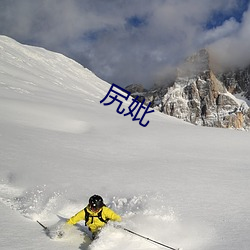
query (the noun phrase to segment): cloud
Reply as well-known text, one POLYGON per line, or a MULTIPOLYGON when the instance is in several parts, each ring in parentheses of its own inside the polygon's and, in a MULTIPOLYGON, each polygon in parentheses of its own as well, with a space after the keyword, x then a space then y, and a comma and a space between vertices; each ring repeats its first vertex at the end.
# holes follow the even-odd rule
POLYGON ((204 34, 201 36, 200 41, 201 44, 210 44, 214 42, 218 41, 233 34, 237 33, 240 27, 240 25, 233 17, 228 20, 224 21, 224 23, 220 26, 216 26, 218 27, 208 30, 204 31, 204 34))
MULTIPOLYGON (((48 49, 60 52, 78 61, 102 78, 110 82, 114 82, 122 86, 132 83, 141 83, 148 86, 156 82, 165 80, 169 71, 184 58, 199 49, 212 44, 214 51, 220 51, 223 46, 234 47, 240 38, 242 45, 249 36, 247 11, 241 23, 237 18, 233 18, 233 13, 240 8, 239 1, 235 0, 199 0, 182 0, 178 1, 172 0, 127 0, 104 0, 51 0, 37 1, 29 0, 15 1, 1 0, 0 5, 0 33, 10 36, 21 42, 42 46, 48 49), (216 19, 213 29, 208 29, 207 24, 213 21, 214 13, 227 17, 222 24, 217 24, 216 19), (238 34, 235 38, 233 34, 238 34)), ((247 48, 246 43, 242 48, 247 48)))
MULTIPOLYGON (((215 40, 214 42, 210 44, 210 50, 213 54, 214 58, 218 64, 223 65, 226 67, 244 67, 250 64, 250 58, 249 54, 250 48, 250 9, 243 14, 242 22, 237 24, 238 27, 236 29, 232 29, 232 31, 220 39, 215 40)), ((223 30, 227 30, 227 24, 225 24, 219 29, 223 30)))

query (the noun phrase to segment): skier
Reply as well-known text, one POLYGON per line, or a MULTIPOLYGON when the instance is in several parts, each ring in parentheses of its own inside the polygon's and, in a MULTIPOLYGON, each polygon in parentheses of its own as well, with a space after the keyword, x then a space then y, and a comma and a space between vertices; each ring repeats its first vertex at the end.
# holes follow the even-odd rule
POLYGON ((110 208, 106 207, 101 196, 97 195, 94 195, 89 198, 89 203, 86 207, 70 218, 67 222, 67 224, 73 225, 80 221, 81 220, 85 220, 85 224, 89 229, 92 233, 92 238, 94 239, 97 235, 101 228, 105 226, 105 225, 109 220, 121 222, 121 217, 112 210, 110 208))

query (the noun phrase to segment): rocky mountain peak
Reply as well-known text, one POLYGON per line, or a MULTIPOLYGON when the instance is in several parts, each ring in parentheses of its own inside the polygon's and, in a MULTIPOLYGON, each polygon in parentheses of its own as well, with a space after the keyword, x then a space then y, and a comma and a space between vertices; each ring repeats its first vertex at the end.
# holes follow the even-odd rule
POLYGON ((150 101, 155 108, 164 113, 179 118, 197 125, 216 127, 243 129, 250 129, 250 111, 249 107, 245 101, 237 98, 232 94, 236 93, 250 93, 245 90, 250 84, 250 67, 246 70, 228 72, 221 74, 215 74, 212 68, 209 51, 204 48, 193 55, 187 58, 177 69, 177 77, 171 86, 152 89, 143 93, 143 97, 149 102, 150 101))
POLYGON ((210 65, 209 52, 205 49, 201 49, 201 50, 189 57, 178 67, 177 72, 177 77, 193 77, 199 75, 206 74, 206 72, 210 70, 210 65))

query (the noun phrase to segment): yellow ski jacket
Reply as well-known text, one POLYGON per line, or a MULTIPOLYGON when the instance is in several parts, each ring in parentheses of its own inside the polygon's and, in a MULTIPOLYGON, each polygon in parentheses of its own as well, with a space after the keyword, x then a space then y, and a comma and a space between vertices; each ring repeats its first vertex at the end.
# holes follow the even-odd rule
MULTIPOLYGON (((89 214, 89 216, 88 221, 85 221, 86 224, 92 233, 95 233, 107 223, 103 222, 109 220, 121 222, 121 217, 112 210, 109 208, 105 206, 103 206, 99 211, 95 212, 91 211, 88 207, 85 208, 89 214), (101 210, 101 218, 104 220, 104 221, 100 220, 98 217, 98 213, 99 215, 101 210)), ((85 220, 85 210, 83 209, 73 216, 67 221, 67 224, 69 224, 73 225, 80 221, 81 220, 85 220)))

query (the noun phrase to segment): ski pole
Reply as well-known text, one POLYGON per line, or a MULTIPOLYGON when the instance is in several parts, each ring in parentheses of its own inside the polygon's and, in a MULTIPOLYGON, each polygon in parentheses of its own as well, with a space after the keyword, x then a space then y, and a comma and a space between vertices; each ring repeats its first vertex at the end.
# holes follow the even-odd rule
POLYGON ((48 230, 48 228, 42 224, 42 223, 37 220, 37 223, 43 227, 45 229, 43 230, 48 230))
POLYGON ((144 236, 130 230, 125 228, 121 228, 124 230, 130 233, 145 239, 152 242, 167 248, 173 250, 181 250, 178 248, 174 248, 166 245, 162 243, 156 241, 144 236))

